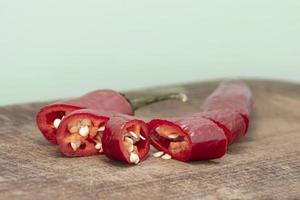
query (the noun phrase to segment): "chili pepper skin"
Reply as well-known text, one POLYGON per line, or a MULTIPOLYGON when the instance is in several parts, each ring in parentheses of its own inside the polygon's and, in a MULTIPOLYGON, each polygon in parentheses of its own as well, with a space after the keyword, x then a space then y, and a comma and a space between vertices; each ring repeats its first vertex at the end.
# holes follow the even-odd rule
POLYGON ((69 112, 80 109, 88 108, 100 111, 112 111, 119 112, 127 114, 133 114, 130 103, 119 93, 112 90, 98 90, 87 94, 81 97, 62 102, 58 102, 48 105, 44 107, 38 112, 36 117, 37 125, 40 130, 46 139, 52 143, 57 144, 56 137, 56 129, 52 124, 54 120, 58 118, 60 119, 64 116, 69 112))
POLYGON ((227 147, 227 139, 222 129, 210 120, 205 118, 200 115, 192 115, 178 118, 164 119, 155 119, 151 120, 148 124, 151 144, 157 149, 164 152, 169 154, 175 159, 181 161, 199 160, 203 160, 216 159, 222 157, 226 153, 227 147), (174 141, 167 139, 174 132, 180 136, 176 137, 181 140, 174 141), (169 136, 161 136, 168 132, 170 132, 169 136))
POLYGON ((94 110, 88 109, 82 109, 80 110, 76 110, 67 115, 62 121, 57 131, 56 136, 56 140, 62 153, 68 157, 72 157, 89 156, 101 154, 103 153, 102 146, 102 137, 103 131, 97 130, 101 127, 104 127, 109 118, 114 112, 106 112, 102 111, 102 112, 94 110), (88 135, 84 137, 79 134, 80 124, 83 120, 87 120, 89 123, 88 127, 89 131, 88 135), (75 144, 79 142, 81 144, 74 150, 71 143, 75 144), (72 128, 76 127, 74 133, 70 133, 70 128, 72 128), (97 144, 101 146, 97 150, 96 146, 97 144))
POLYGON ((232 80, 228 81, 225 81, 220 84, 211 95, 207 98, 203 104, 202 109, 202 111, 209 111, 227 109, 234 111, 236 111, 240 113, 244 120, 246 125, 246 129, 247 131, 249 125, 250 119, 249 117, 251 109, 252 103, 252 93, 250 89, 244 82, 237 80, 232 80))
POLYGON ((224 109, 222 110, 218 110, 206 112, 198 113, 194 114, 197 115, 202 116, 212 121, 216 124, 221 128, 222 128, 226 136, 228 141, 228 145, 239 139, 242 136, 246 134, 246 128, 247 128, 243 118, 240 114, 239 112, 233 111, 228 109, 224 109))
POLYGON ((148 129, 147 125, 144 121, 137 119, 134 117, 122 114, 116 114, 110 118, 106 125, 105 130, 103 134, 103 141, 102 139, 104 153, 109 159, 117 160, 128 163, 133 163, 130 159, 131 153, 128 148, 124 142, 125 137, 127 136, 130 131, 132 131, 139 135, 140 134, 145 139, 143 140, 140 139, 136 144, 136 152, 135 152, 138 156, 140 161, 144 160, 148 154, 150 149, 150 143, 148 133, 148 129))

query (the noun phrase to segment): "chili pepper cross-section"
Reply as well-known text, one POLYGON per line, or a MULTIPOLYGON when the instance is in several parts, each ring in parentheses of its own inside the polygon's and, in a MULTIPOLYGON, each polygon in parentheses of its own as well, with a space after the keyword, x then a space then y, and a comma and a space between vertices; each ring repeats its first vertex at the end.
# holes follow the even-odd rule
POLYGON ((132 115, 135 110, 146 105, 165 100, 170 99, 179 99, 183 101, 186 100, 186 96, 181 93, 177 93, 163 94, 152 96, 145 98, 141 98, 129 100, 123 95, 115 91, 111 90, 97 90, 77 98, 65 101, 53 103, 44 107, 37 113, 36 120, 37 125, 40 130, 45 138, 50 142, 57 145, 56 136, 57 128, 58 128, 62 120, 66 115, 75 110, 84 109, 92 109, 98 111, 106 111, 117 112, 125 114, 132 115))
POLYGON ((113 112, 98 111, 89 109, 82 109, 80 110, 76 110, 72 112, 63 119, 57 131, 56 138, 60 149, 63 154, 70 157, 88 156, 95 155, 103 153, 102 144, 102 138, 106 123, 109 119, 113 112))
POLYGON ((226 152, 227 148, 227 139, 225 134, 223 130, 213 122, 211 120, 207 119, 200 115, 192 115, 190 116, 185 116, 177 118, 165 119, 161 119, 159 118, 151 120, 148 124, 151 143, 157 150, 165 153, 171 157, 175 159, 180 161, 201 160, 206 160, 219 158, 223 156, 226 152))
POLYGON ((118 114, 111 117, 107 123, 105 130, 103 134, 102 142, 103 146, 103 150, 106 156, 111 159, 133 164, 137 164, 146 158, 149 152, 150 148, 150 143, 148 133, 148 129, 147 124, 143 121, 134 117, 122 114, 118 114))

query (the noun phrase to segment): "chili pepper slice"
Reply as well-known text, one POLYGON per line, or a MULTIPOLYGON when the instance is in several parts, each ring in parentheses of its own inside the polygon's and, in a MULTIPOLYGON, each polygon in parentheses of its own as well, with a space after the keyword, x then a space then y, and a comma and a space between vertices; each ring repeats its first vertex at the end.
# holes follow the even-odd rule
POLYGON ((45 138, 53 144, 57 144, 56 137, 56 132, 59 125, 62 119, 69 113, 75 110, 83 109, 87 108, 99 111, 109 111, 118 112, 131 115, 137 109, 143 106, 157 102, 169 99, 178 99, 185 100, 186 96, 181 93, 174 93, 158 95, 145 98, 141 98, 129 100, 123 95, 115 91, 111 90, 96 90, 98 91, 91 92, 81 97, 65 101, 53 103, 44 107, 37 113, 36 120, 37 125, 40 130, 45 138))
POLYGON ((226 152, 227 148, 227 139, 225 135, 223 130, 213 122, 211 120, 207 119, 200 115, 192 115, 178 118, 164 119, 155 119, 151 120, 148 124, 151 144, 157 149, 166 153, 170 155, 175 159, 180 161, 199 160, 206 160, 219 158, 223 156, 226 152))
POLYGON ((202 107, 203 112, 204 111, 209 111, 226 109, 230 109, 230 110, 239 112, 243 118, 245 122, 246 126, 246 131, 248 130, 250 119, 249 117, 251 109, 252 103, 252 93, 249 87, 243 82, 239 80, 228 80, 230 81, 225 81, 220 84, 215 90, 205 101, 202 107))
POLYGON ((246 125, 244 121, 244 119, 240 114, 239 112, 234 111, 227 109, 223 109, 225 110, 218 110, 206 112, 198 113, 194 114, 197 115, 202 116, 212 121, 217 124, 220 128, 222 128, 226 136, 228 141, 228 145, 239 139, 242 135, 245 135, 246 131, 246 125))
POLYGON ((76 110, 67 115, 62 121, 58 129, 57 128, 56 138, 60 149, 63 154, 70 157, 88 156, 95 155, 103 153, 102 144, 102 136, 105 129, 105 125, 109 118, 114 112, 100 112, 95 110, 89 109, 82 109, 80 110, 76 110))
POLYGON ((145 159, 150 149, 150 143, 148 133, 148 129, 147 124, 143 121, 138 119, 131 116, 120 114, 118 114, 111 117, 108 122, 107 122, 102 141, 104 153, 108 158, 125 162, 129 163, 136 164, 145 159))

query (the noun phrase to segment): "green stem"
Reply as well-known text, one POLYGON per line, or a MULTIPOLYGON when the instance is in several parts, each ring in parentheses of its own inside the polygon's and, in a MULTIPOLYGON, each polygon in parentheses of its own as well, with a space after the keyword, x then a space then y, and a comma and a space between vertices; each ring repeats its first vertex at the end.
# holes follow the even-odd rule
POLYGON ((186 102, 187 100, 187 96, 183 93, 169 93, 167 94, 163 94, 149 97, 145 97, 134 99, 129 101, 134 111, 144 106, 152 104, 158 102, 166 100, 174 99, 178 99, 182 101, 182 102, 186 102))

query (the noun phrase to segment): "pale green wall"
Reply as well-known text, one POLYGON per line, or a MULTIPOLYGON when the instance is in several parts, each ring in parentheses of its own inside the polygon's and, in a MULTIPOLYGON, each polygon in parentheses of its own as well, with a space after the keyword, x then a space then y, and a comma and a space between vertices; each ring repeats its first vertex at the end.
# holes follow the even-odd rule
POLYGON ((144 0, 124 1, 106 0, 47 0, 0 0, 0 92, 0 105, 57 98, 75 96, 97 88, 113 88, 119 90, 125 90, 147 86, 232 76, 263 77, 275 78, 298 81, 300 73, 300 0, 273 1, 253 0, 243 1, 155 0, 148 1, 144 0))

